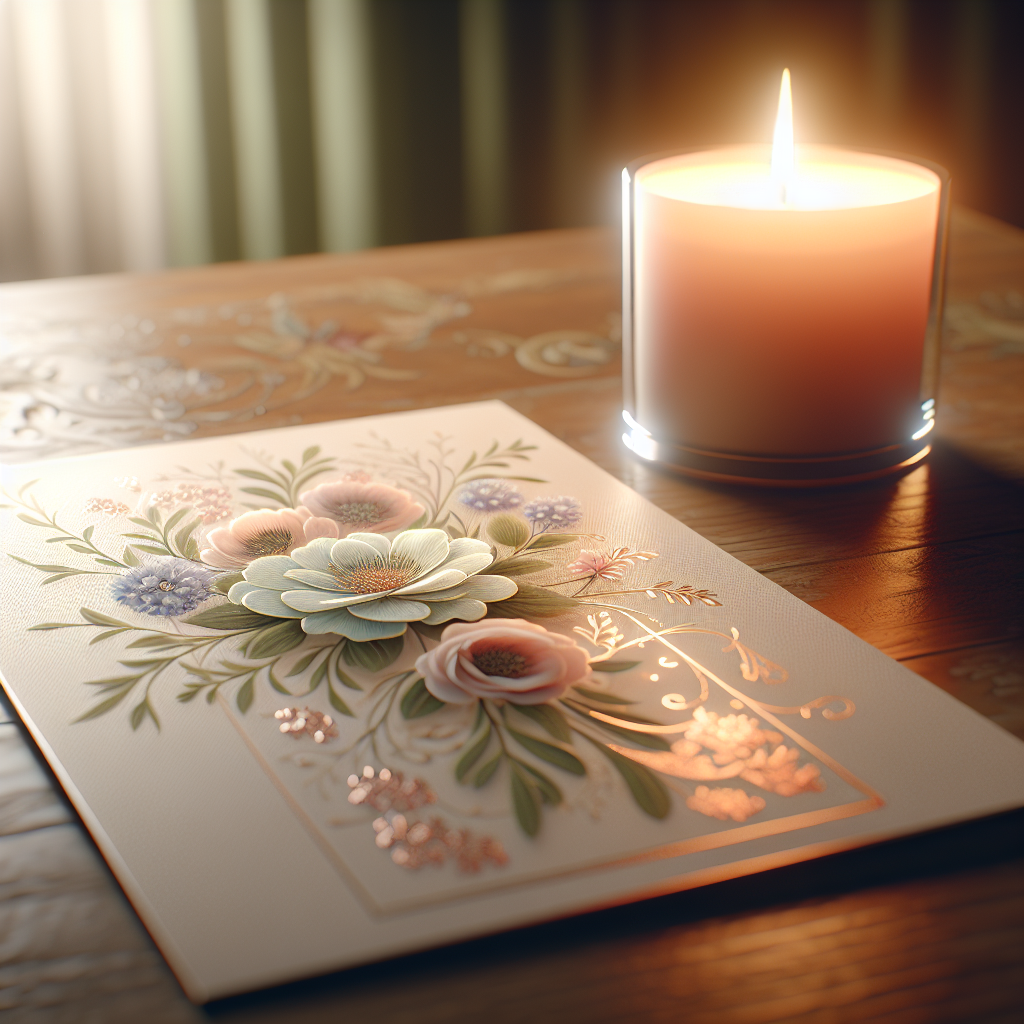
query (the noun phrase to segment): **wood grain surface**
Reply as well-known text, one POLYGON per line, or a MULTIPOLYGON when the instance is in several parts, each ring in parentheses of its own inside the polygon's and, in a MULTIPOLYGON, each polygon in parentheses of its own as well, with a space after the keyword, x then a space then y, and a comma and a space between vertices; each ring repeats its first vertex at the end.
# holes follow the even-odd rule
MULTIPOLYGON (((747 489, 685 480, 635 460, 620 446, 616 240, 600 231, 569 231, 212 267, 145 276, 110 276, 0 287, 4 396, 15 410, 0 441, 0 458, 20 459, 490 398, 506 401, 706 537, 1010 731, 1024 738, 1024 662, 1021 499, 1024 480, 1024 232, 960 209, 953 220, 949 304, 936 444, 932 456, 905 476, 850 488, 806 493, 747 489)), ((446 948, 197 1008, 188 1003, 10 710, 0 711, 0 1013, 11 1022, 281 1022, 628 1021, 758 1024, 781 1021, 1010 1022, 1024 1011, 1024 882, 1020 815, 1009 815, 626 907, 446 948)))

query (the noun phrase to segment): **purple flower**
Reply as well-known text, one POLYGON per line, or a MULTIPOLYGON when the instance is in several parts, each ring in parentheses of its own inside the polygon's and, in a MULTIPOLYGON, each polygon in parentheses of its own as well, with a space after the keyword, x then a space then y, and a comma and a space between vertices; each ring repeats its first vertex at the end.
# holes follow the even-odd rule
POLYGON ((517 489, 503 479, 481 479, 470 482, 459 492, 457 499, 461 504, 478 511, 486 513, 506 512, 519 507, 522 503, 523 497, 517 489))
POLYGON ((192 611, 216 593, 212 587, 217 572, 185 559, 168 557, 129 570, 112 584, 111 591, 115 600, 140 613, 158 616, 178 616, 192 611))
POLYGON ((535 499, 523 507, 523 513, 527 520, 533 525, 535 533, 543 533, 548 531, 565 529, 578 523, 583 515, 582 507, 576 498, 564 496, 535 499))

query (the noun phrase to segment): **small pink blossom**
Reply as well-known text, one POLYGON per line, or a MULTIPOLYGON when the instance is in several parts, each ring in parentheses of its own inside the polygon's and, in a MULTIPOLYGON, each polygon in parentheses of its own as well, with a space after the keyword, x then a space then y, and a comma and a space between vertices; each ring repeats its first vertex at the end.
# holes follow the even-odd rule
POLYGON ((257 558, 273 555, 289 555, 294 548, 304 546, 317 537, 339 538, 338 526, 331 520, 312 516, 307 508, 301 506, 297 509, 263 510, 246 512, 227 525, 213 530, 206 537, 207 547, 202 550, 201 557, 206 564, 223 569, 243 569, 257 558))
POLYGON ((744 790, 718 787, 712 789, 706 786, 697 786, 694 795, 688 798, 686 802, 689 808, 703 814, 724 821, 730 819, 741 823, 765 808, 767 802, 759 796, 750 796, 744 790))
POLYGON ((647 561, 658 557, 657 552, 641 551, 632 551, 625 547, 619 547, 610 552, 582 550, 576 560, 567 566, 567 571, 580 576, 591 575, 607 580, 622 580, 627 570, 637 562, 647 561))
POLYGON ((443 632, 439 646, 416 659, 416 669, 423 675, 426 687, 435 697, 447 703, 469 704, 481 697, 525 705, 539 704, 560 698, 570 686, 590 681, 591 673, 587 653, 569 638, 522 619, 503 619, 450 625, 443 632))
POLYGON ((409 526, 424 514, 424 507, 413 499, 409 492, 383 484, 364 482, 352 479, 342 479, 321 484, 300 495, 300 500, 313 516, 330 520, 338 526, 338 536, 343 537, 355 532, 387 533, 401 530, 409 526))
POLYGON ((194 483, 179 483, 175 488, 154 493, 149 500, 150 505, 164 510, 168 510, 183 506, 191 506, 201 517, 204 523, 209 524, 228 517, 233 511, 231 490, 222 485, 206 485, 194 483))

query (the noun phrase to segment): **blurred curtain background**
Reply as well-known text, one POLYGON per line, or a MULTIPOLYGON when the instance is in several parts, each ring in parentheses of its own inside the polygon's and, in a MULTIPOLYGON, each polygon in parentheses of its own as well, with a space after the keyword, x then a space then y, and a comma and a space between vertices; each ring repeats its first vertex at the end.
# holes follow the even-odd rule
POLYGON ((771 138, 780 69, 793 71, 797 139, 894 149, 935 159, 953 170, 956 200, 1024 226, 1020 48, 1023 4, 1016 0, 0 0, 0 280, 192 264, 616 221, 618 171, 624 162, 649 151, 771 138))

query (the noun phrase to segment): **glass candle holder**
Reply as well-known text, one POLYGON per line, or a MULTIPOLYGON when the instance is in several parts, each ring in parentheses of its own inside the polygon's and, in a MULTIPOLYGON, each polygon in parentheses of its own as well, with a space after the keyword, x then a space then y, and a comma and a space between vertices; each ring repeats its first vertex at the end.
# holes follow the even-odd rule
POLYGON ((811 487, 866 480, 902 470, 927 456, 935 420, 949 199, 949 174, 934 163, 895 155, 818 146, 797 146, 798 175, 782 187, 769 176, 770 146, 739 146, 640 159, 623 170, 623 273, 624 443, 639 456, 696 477, 774 486, 811 487))

